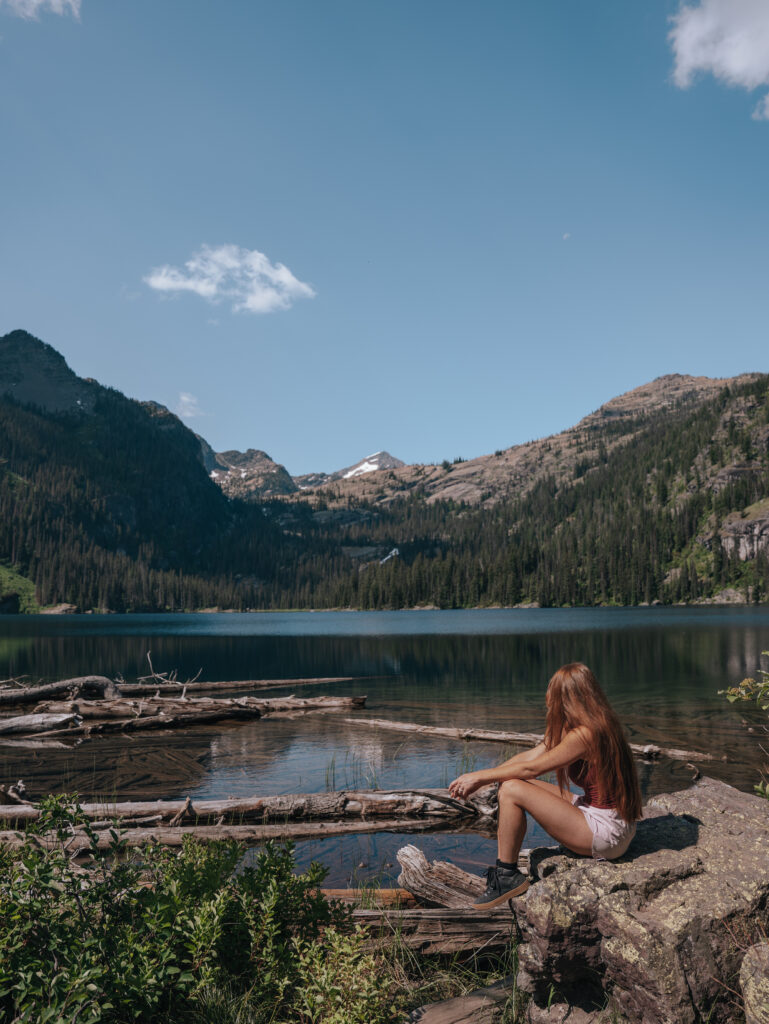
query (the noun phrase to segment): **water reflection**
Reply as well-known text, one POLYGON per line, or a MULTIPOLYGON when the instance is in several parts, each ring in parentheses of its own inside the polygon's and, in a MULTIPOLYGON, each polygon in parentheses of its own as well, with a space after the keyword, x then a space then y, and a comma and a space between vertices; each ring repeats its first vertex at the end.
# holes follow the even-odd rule
MULTIPOLYGON (((0 744, 0 783, 23 778, 34 797, 50 791, 77 790, 82 797, 113 795, 128 798, 248 795, 376 786, 383 788, 443 786, 467 767, 491 765, 512 752, 490 744, 463 745, 449 740, 375 731, 343 719, 375 717, 434 724, 542 732, 544 687, 553 670, 568 660, 583 660, 596 671, 634 740, 709 752, 728 759, 703 766, 708 773, 749 790, 756 776, 760 751, 740 720, 756 717, 748 705, 733 708, 716 691, 756 671, 762 651, 769 649, 769 609, 706 609, 607 610, 218 616, 0 617, 0 678, 23 674, 44 680, 94 673, 131 678, 146 671, 146 651, 150 650, 156 669, 177 669, 182 679, 203 670, 204 679, 282 678, 339 675, 367 677, 327 687, 329 693, 369 695, 365 712, 228 724, 176 733, 102 737, 68 750, 27 750, 0 744)), ((393 859, 392 842, 385 836, 336 839, 324 855, 348 866, 393 859)), ((645 795, 690 783, 692 771, 674 761, 640 767, 645 795)), ((453 858, 486 856, 487 839, 429 836, 418 842, 437 851, 448 843, 453 858)))

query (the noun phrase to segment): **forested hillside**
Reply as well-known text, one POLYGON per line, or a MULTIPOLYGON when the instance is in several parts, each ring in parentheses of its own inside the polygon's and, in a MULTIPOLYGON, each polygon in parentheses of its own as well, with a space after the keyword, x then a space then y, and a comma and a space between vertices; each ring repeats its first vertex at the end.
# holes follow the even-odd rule
MULTIPOLYGON (((760 601, 769 595, 769 377, 755 376, 665 407, 588 417, 554 444, 536 442, 549 461, 518 493, 512 485, 494 502, 468 504, 440 498, 414 474, 406 493, 389 497, 382 488, 367 501, 350 494, 276 500, 261 506, 226 497, 207 474, 198 439, 175 416, 153 402, 141 403, 73 374, 59 354, 22 331, 0 338, 0 611, 33 610, 39 605, 70 603, 80 610, 145 611, 204 608, 451 607, 537 603, 544 606, 643 603, 722 599, 760 601)), ((438 470, 449 478, 458 468, 447 462, 438 470)))
POLYGON ((139 610, 180 609, 218 605, 241 608, 252 603, 255 582, 273 577, 280 552, 292 544, 256 507, 230 503, 205 472, 197 439, 174 415, 154 403, 140 403, 73 374, 59 354, 22 331, 0 338, 0 430, 0 567, 0 591, 7 610, 15 610, 10 592, 16 592, 27 609, 32 604, 10 572, 33 583, 37 604, 71 603, 81 609, 139 610))
POLYGON ((373 608, 434 604, 440 607, 529 603, 551 606, 693 601, 721 594, 726 599, 759 601, 769 596, 769 377, 726 389, 698 408, 665 410, 605 429, 624 432, 627 441, 608 451, 590 435, 603 429, 598 421, 573 440, 586 454, 576 460, 568 483, 546 475, 520 500, 506 500, 488 509, 427 500, 417 491, 385 508, 360 508, 361 520, 345 524, 325 512, 330 530, 350 550, 383 552, 397 546, 400 555, 381 564, 376 560, 341 577, 329 571, 311 586, 300 576, 288 593, 274 593, 276 603, 373 608))

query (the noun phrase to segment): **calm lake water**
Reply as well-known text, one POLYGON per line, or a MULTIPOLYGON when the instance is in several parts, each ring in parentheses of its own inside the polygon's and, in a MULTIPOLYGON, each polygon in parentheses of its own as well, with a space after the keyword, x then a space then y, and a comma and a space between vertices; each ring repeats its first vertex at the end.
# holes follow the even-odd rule
MULTIPOLYGON (((90 740, 70 749, 36 749, 0 742, 0 783, 23 778, 34 799, 50 791, 78 792, 82 798, 216 797, 319 791, 334 788, 413 788, 443 786, 463 770, 490 765, 515 751, 496 744, 467 743, 378 731, 342 719, 376 717, 431 724, 542 732, 546 681, 562 663, 581 659, 595 671, 635 741, 709 752, 721 759, 701 767, 708 773, 750 791, 761 760, 756 738, 746 729, 759 720, 750 705, 729 706, 716 692, 758 670, 762 651, 769 650, 769 608, 646 608, 616 609, 289 613, 172 615, 0 617, 0 678, 24 675, 45 681, 85 674, 122 675, 127 681, 146 673, 149 650, 156 670, 178 670, 181 680, 197 673, 209 680, 335 676, 360 676, 353 682, 306 688, 291 686, 273 692, 367 694, 366 711, 217 725, 211 728, 90 740)), ((320 858, 330 869, 329 884, 344 885, 352 879, 397 877, 394 853, 404 842, 415 841, 430 856, 442 856, 475 871, 495 856, 493 841, 473 835, 396 836, 383 834, 299 844, 298 863, 320 858)), ((645 795, 689 785, 692 769, 666 759, 639 767, 645 795)), ((542 833, 533 828, 525 845, 543 841, 542 833)))

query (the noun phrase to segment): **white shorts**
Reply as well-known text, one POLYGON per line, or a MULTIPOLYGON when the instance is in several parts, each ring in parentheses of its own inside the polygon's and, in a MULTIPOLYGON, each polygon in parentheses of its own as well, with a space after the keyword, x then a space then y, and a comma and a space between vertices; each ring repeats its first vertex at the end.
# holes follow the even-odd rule
POLYGON ((597 859, 616 859, 626 852, 636 832, 636 822, 628 823, 613 809, 595 807, 584 802, 584 796, 575 794, 571 802, 582 812, 593 835, 592 846, 592 856, 597 859))

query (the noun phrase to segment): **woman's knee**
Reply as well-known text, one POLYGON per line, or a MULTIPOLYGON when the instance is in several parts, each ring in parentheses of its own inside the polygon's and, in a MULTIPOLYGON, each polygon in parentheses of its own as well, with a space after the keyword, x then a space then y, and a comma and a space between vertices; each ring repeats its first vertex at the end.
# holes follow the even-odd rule
POLYGON ((510 801, 518 803, 532 787, 527 782, 517 779, 512 779, 501 782, 498 791, 498 799, 501 801, 510 801))

